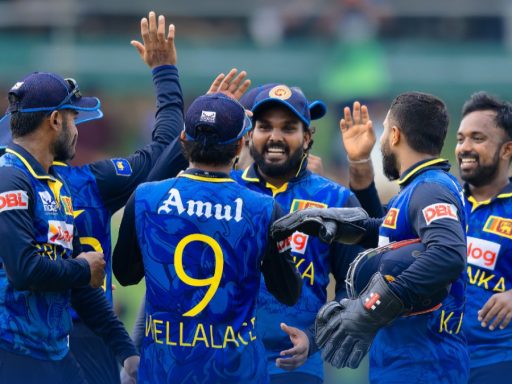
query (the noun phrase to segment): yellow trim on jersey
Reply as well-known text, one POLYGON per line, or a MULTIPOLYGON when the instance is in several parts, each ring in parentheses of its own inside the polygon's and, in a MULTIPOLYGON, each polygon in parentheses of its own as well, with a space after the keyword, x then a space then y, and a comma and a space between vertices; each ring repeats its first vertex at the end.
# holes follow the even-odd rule
POLYGON ((63 162, 55 161, 53 163, 52 161, 52 166, 63 166, 68 167, 69 165, 63 162))
MULTIPOLYGON (((472 212, 477 208, 480 206, 490 204, 493 198, 485 200, 478 202, 473 196, 469 196, 467 199, 472 205, 472 212)), ((512 193, 504 193, 497 195, 496 198, 508 198, 512 197, 512 193)))
POLYGON ((505 193, 497 195, 497 198, 507 198, 512 197, 512 193, 505 193))
POLYGON ((177 176, 180 177, 185 177, 190 179, 208 182, 218 183, 223 182, 235 182, 233 179, 229 178, 215 178, 200 176, 188 174, 181 174, 177 176))
POLYGON ((33 176, 38 179, 54 181, 55 183, 56 179, 51 176, 47 175, 42 175, 42 176, 37 174, 27 160, 20 154, 13 150, 9 148, 7 148, 5 152, 10 153, 18 157, 22 162, 31 174, 33 176))
POLYGON ((431 165, 437 164, 443 162, 447 160, 440 158, 436 159, 434 159, 426 162, 418 166, 411 171, 402 179, 398 180, 398 185, 402 184, 406 181, 412 176, 420 170, 431 165))
POLYGON ((281 187, 278 188, 267 182, 266 185, 266 187, 270 189, 272 193, 273 198, 274 197, 279 193, 287 191, 288 183, 284 183, 281 187))
POLYGON ((75 219, 76 218, 86 210, 81 209, 83 210, 79 210, 73 211, 73 215, 75 219))
POLYGON ((53 183, 49 183, 48 181, 48 185, 52 192, 57 203, 58 207, 60 207, 60 196, 61 188, 63 187, 63 183, 61 181, 57 180, 53 180, 52 179, 53 183))
POLYGON ((248 173, 251 168, 251 165, 244 170, 244 171, 242 175, 242 179, 247 181, 254 182, 258 182, 261 181, 257 178, 251 178, 247 176, 248 173))

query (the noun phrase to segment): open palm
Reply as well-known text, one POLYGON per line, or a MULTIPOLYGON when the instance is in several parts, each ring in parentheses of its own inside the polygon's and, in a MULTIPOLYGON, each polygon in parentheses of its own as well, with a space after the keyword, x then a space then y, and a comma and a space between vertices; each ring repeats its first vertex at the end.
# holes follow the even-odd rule
POLYGON ((353 161, 368 159, 376 141, 376 138, 372 122, 369 117, 368 108, 357 101, 354 102, 352 112, 349 107, 344 107, 344 117, 340 121, 340 129, 344 145, 349 159, 353 161))

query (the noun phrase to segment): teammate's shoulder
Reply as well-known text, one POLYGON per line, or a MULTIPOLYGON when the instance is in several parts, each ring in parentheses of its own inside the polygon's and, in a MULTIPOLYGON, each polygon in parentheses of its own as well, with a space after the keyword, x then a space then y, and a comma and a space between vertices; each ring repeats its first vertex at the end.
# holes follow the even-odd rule
POLYGON ((349 188, 330 179, 324 176, 311 172, 309 172, 304 178, 304 182, 311 184, 311 188, 312 187, 318 190, 323 190, 323 189, 350 193, 349 188))

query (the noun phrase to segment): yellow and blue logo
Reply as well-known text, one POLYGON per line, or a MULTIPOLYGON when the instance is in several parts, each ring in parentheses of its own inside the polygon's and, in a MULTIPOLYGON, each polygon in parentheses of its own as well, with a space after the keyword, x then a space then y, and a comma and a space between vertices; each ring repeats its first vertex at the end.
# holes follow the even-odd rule
POLYGON ((112 162, 116 171, 116 174, 120 176, 131 176, 132 172, 131 166, 127 159, 121 158, 115 158, 110 160, 112 161, 112 162))

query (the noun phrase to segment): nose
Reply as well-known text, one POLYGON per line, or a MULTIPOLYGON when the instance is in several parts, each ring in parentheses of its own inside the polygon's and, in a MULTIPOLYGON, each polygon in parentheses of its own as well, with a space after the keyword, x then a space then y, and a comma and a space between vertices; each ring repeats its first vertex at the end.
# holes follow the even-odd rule
POLYGON ((467 139, 469 138, 461 137, 463 138, 459 138, 456 147, 456 154, 459 153, 471 152, 472 148, 471 140, 467 139))
POLYGON ((269 140, 270 141, 281 141, 283 140, 283 136, 281 132, 281 130, 277 129, 273 129, 270 135, 269 140))

